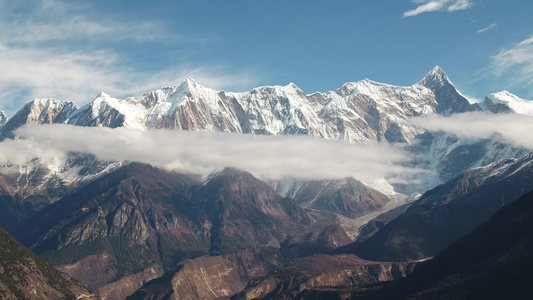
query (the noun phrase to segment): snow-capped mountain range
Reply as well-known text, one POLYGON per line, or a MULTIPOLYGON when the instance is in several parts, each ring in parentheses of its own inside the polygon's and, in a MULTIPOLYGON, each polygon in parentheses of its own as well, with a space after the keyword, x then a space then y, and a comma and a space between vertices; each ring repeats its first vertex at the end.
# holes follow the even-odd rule
MULTIPOLYGON (((483 166, 499 160, 517 158, 528 152, 496 142, 457 138, 446 133, 430 134, 408 122, 411 117, 435 114, 444 115, 473 111, 510 112, 533 115, 533 104, 506 92, 491 94, 481 103, 471 103, 454 86, 442 69, 437 66, 419 82, 411 86, 402 87, 365 80, 347 83, 337 90, 325 93, 306 94, 293 83, 285 86, 265 86, 241 93, 218 91, 204 87, 189 77, 178 86, 165 87, 138 97, 132 97, 121 100, 102 92, 91 102, 78 108, 74 103, 50 99, 36 99, 28 103, 10 119, 6 120, 5 114, 0 115, 0 139, 12 138, 14 129, 24 125, 57 123, 82 126, 121 127, 136 129, 208 130, 238 133, 273 135, 287 135, 300 134, 355 143, 373 141, 405 144, 418 158, 411 165, 435 172, 421 175, 419 185, 395 185, 396 191, 404 193, 422 192, 459 174, 466 169, 483 166)), ((67 186, 75 182, 83 181, 83 176, 95 176, 90 172, 84 175, 80 172, 88 168, 72 165, 79 164, 79 159, 59 168, 48 168, 48 180, 55 180, 54 186, 67 186)), ((28 182, 32 170, 43 166, 19 168, 4 164, 2 172, 18 178, 17 183, 28 182)), ((92 161, 91 165, 99 165, 97 173, 104 172, 109 168, 92 161)), ((390 194, 390 185, 373 185, 390 194)), ((282 184, 277 186, 281 190, 296 190, 282 184)))
MULTIPOLYGON (((120 100, 102 92, 91 102, 79 108, 72 103, 50 99, 36 99, 28 104, 13 117, 20 126, 19 118, 27 116, 24 124, 47 123, 63 123, 84 126, 124 127, 138 129, 162 128, 184 130, 215 130, 229 132, 278 135, 283 134, 306 134, 331 139, 339 139, 352 142, 362 142, 372 140, 391 142, 411 141, 418 132, 404 121, 409 117, 439 112, 443 114, 480 109, 471 105, 453 86, 442 70, 438 66, 421 81, 413 86, 401 87, 374 82, 367 79, 357 82, 347 83, 336 91, 307 95, 294 84, 283 86, 270 86, 260 87, 244 93, 232 93, 214 90, 201 86, 190 77, 178 86, 168 87, 136 97, 120 100), (453 94, 454 101, 439 99, 443 91, 453 94)), ((2 134, 6 135, 7 127, 2 134)))

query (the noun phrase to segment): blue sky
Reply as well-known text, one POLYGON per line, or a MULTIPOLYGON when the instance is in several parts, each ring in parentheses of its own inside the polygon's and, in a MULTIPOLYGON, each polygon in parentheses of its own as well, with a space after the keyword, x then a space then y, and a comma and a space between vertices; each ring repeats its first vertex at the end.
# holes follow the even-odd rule
POLYGON ((102 90, 118 98, 138 95, 168 85, 177 85, 189 75, 204 86, 227 91, 245 91, 257 86, 296 84, 306 93, 335 90, 346 82, 367 79, 397 85, 413 85, 436 65, 441 66, 461 92, 471 97, 481 99, 491 92, 507 90, 522 98, 533 100, 533 0, 365 0, 321 1, 261 0, 105 1, 16 1, 0 0, 0 107, 11 115, 26 102, 34 98, 53 98, 73 101, 79 105, 89 102, 102 90))

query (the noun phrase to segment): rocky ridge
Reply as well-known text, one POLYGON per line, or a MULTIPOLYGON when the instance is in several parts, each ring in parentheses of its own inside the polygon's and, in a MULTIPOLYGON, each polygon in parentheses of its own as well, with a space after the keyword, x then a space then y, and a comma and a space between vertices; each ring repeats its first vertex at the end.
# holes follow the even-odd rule
POLYGON ((4 230, 0 227, 0 298, 5 299, 99 299, 95 295, 77 281, 58 271, 28 249, 19 243, 4 230))

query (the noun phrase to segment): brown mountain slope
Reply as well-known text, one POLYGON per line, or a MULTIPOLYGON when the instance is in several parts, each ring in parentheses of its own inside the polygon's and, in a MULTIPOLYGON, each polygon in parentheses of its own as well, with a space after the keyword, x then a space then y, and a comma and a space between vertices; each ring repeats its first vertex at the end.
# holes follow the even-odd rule
POLYGON ((131 164, 98 179, 38 212, 27 222, 20 235, 33 250, 51 263, 82 282, 92 290, 97 291, 104 286, 128 277, 136 278, 132 287, 125 283, 119 288, 127 295, 136 290, 143 282, 162 275, 164 268, 169 268, 181 260, 209 253, 209 231, 202 227, 208 220, 198 207, 187 198, 186 190, 197 182, 189 177, 164 171, 140 164, 131 164))
POLYGON ((231 298, 238 300, 251 299, 293 299, 299 297, 304 297, 306 290, 322 287, 343 286, 350 286, 360 284, 364 284, 381 281, 388 281, 403 277, 412 271, 414 263, 406 263, 374 262, 364 260, 356 256, 347 254, 334 256, 320 254, 294 260, 285 266, 278 269, 265 276, 252 280, 245 290, 231 298))
POLYGON ((39 257, 23 246, 7 233, 4 229, 0 228, 0 299, 97 299, 97 297, 90 293, 88 289, 75 280, 55 269, 39 257))
POLYGON ((147 281, 160 276, 181 261, 207 255, 223 255, 242 250, 266 246, 281 247, 284 257, 292 257, 329 250, 351 241, 338 224, 331 224, 331 220, 314 219, 294 201, 280 196, 267 184, 255 178, 249 173, 228 169, 214 175, 205 182, 201 183, 187 176, 151 167, 147 165, 132 163, 98 179, 38 212, 27 223, 20 235, 32 249, 65 272, 76 278, 104 298, 120 298, 131 294, 147 281))

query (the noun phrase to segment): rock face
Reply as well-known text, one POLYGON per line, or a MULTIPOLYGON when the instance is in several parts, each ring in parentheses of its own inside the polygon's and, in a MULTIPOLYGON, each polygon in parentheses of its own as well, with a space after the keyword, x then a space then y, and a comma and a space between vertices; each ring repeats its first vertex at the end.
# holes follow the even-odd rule
POLYGON ((181 263, 163 276, 146 284, 134 294, 126 299, 215 299, 226 296, 231 296, 244 289, 249 280, 255 277, 264 275, 283 265, 288 261, 278 249, 270 247, 264 247, 251 250, 245 250, 222 256, 203 257, 181 263))
POLYGON ((523 159, 510 164, 506 162, 496 163, 486 167, 466 171, 458 178, 427 192, 404 213, 389 223, 373 236, 359 246, 355 253, 366 259, 392 261, 415 259, 422 259, 434 256, 456 239, 466 234, 484 222, 499 209, 533 189, 533 157, 529 155, 523 159))
POLYGON ((337 286, 352 286, 357 284, 388 281, 404 277, 411 272, 415 263, 385 263, 365 261, 354 255, 340 255, 336 256, 320 255, 315 255, 308 257, 295 260, 263 277, 251 281, 247 288, 239 294, 235 295, 232 299, 270 299, 274 298, 293 299, 298 297, 307 290, 320 287, 337 286))
POLYGON ((77 281, 62 273, 52 267, 42 259, 20 244, 4 230, 0 228, 0 298, 6 299, 97 299, 97 297, 89 292, 86 288, 77 281))

